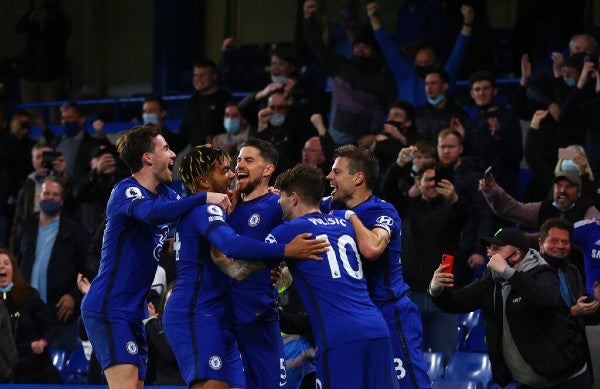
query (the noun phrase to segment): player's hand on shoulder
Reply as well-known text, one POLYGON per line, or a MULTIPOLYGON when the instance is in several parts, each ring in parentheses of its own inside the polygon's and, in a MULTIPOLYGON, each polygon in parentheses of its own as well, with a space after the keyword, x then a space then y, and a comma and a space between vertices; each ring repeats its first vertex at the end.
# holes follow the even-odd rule
POLYGON ((311 239, 312 235, 311 233, 303 233, 298 235, 289 243, 285 245, 285 258, 322 260, 322 258, 318 255, 326 252, 329 248, 329 243, 323 239, 311 239))

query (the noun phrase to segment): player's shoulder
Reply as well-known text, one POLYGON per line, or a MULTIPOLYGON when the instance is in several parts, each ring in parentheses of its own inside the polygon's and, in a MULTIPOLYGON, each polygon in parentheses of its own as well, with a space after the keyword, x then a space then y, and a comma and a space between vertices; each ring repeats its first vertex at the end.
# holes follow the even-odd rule
POLYGON ((111 195, 114 198, 121 199, 134 200, 143 199, 147 197, 147 190, 136 180, 131 177, 129 177, 120 181, 114 185, 111 195))

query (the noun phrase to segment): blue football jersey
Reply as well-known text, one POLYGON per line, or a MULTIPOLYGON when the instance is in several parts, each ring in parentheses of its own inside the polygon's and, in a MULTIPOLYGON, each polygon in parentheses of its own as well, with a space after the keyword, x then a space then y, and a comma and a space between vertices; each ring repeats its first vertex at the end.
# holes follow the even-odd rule
POLYGON ((177 279, 173 293, 167 305, 173 316, 168 315, 164 320, 188 320, 183 318, 174 318, 175 314, 194 312, 216 317, 223 317, 228 309, 227 296, 230 285, 228 278, 220 274, 210 255, 210 245, 215 246, 227 256, 239 259, 254 260, 282 258, 284 254, 284 245, 273 246, 265 243, 264 241, 238 235, 226 222, 226 216, 223 210, 217 205, 210 204, 197 207, 184 217, 178 225, 174 247, 176 253, 177 279), (175 302, 170 301, 176 296, 175 302), (214 279, 202 278, 206 276, 214 279))
POLYGON ((364 261, 365 273, 371 297, 376 305, 389 301, 395 301, 406 293, 410 289, 403 279, 401 256, 401 219, 393 206, 375 196, 370 196, 367 200, 352 209, 367 228, 372 229, 378 227, 388 230, 390 234, 390 241, 386 249, 376 261, 364 261))
MULTIPOLYGON (((243 281, 232 280, 232 288, 231 292, 233 307, 232 321, 236 323, 250 323, 260 316, 264 319, 278 320, 276 303, 277 291, 273 286, 270 277, 270 268, 276 265, 276 261, 265 261, 267 266, 256 274, 243 281)), ((282 209, 278 203, 279 195, 268 193, 250 201, 238 203, 229 218, 228 223, 239 235, 250 237, 257 239, 264 240, 271 230, 282 223, 282 209)))
POLYGON ((593 285, 595 281, 600 281, 600 221, 594 219, 592 220, 582 220, 575 223, 574 227, 573 242, 579 245, 581 248, 584 260, 584 264, 586 288, 587 293, 594 295, 593 285))
POLYGON ((197 207, 181 219, 177 227, 174 245, 177 275, 176 282, 162 318, 164 324, 174 324, 185 323, 190 320, 190 315, 211 318, 217 321, 223 320, 227 316, 229 305, 229 277, 219 269, 210 256, 210 243, 207 239, 208 235, 215 227, 226 226, 224 212, 217 205, 205 205, 197 207))
POLYGON ((354 230, 348 221, 334 216, 312 213, 282 224, 273 230, 265 241, 273 243, 288 243, 298 234, 308 232, 312 233, 314 238, 327 239, 331 246, 327 253, 321 254, 322 260, 287 261, 299 293, 310 319, 319 354, 343 344, 359 340, 389 337, 388 328, 380 312, 370 299, 358 249, 354 230))
POLYGON ((105 313, 109 311, 114 315, 140 320, 144 318, 146 297, 155 275, 163 245, 169 233, 172 223, 154 223, 155 216, 152 210, 145 212, 135 212, 151 204, 156 209, 162 205, 179 199, 179 195, 166 185, 159 185, 156 194, 149 191, 130 176, 116 184, 107 203, 107 224, 104 232, 101 259, 98 275, 93 281, 90 289, 82 301, 82 309, 99 313, 105 313))

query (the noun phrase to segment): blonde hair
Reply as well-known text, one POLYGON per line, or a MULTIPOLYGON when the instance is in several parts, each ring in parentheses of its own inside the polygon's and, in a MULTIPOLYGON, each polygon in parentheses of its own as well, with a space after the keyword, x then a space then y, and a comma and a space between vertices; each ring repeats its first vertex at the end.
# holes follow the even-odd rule
MULTIPOLYGON (((595 181, 594 178, 593 173, 590 167, 589 163, 584 147, 580 145, 574 144, 566 147, 568 149, 576 151, 578 155, 583 156, 586 160, 585 175, 586 173, 591 181, 595 181)), ((563 158, 559 158, 555 167, 554 172, 557 176, 562 170, 562 166, 563 158)))

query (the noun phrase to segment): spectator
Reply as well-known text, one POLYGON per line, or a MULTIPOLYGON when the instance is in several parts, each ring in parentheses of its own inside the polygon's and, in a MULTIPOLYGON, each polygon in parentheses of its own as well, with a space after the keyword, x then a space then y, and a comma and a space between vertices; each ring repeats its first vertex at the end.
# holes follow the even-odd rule
POLYGON ((242 145, 248 138, 251 129, 246 119, 242 114, 238 105, 234 100, 227 103, 225 108, 223 125, 226 131, 225 133, 215 136, 212 143, 215 147, 221 148, 231 155, 235 155, 241 149, 242 145))
POLYGON ((483 180, 479 180, 479 187, 493 212, 502 218, 518 223, 524 228, 538 230, 544 221, 552 217, 560 217, 572 223, 585 219, 600 218, 600 211, 588 200, 581 197, 581 179, 578 173, 569 170, 562 171, 555 175, 552 198, 536 202, 524 203, 519 202, 510 196, 493 180, 487 183, 483 180))
MULTIPOLYGON (((16 24, 16 32, 26 35, 26 39, 21 64, 21 76, 20 81, 21 99, 24 103, 31 102, 62 100, 63 92, 63 78, 68 67, 65 54, 68 40, 71 30, 71 24, 59 6, 59 1, 53 0, 43 0, 32 2, 29 9, 16 24)), ((50 110, 50 122, 54 124, 58 123, 60 118, 56 108, 50 110)), ((36 112, 36 116, 40 117, 40 112, 36 112)))
POLYGON ((437 146, 439 165, 435 176, 442 177, 448 177, 453 184, 458 195, 464 199, 470 212, 468 222, 461 232, 460 247, 460 253, 455 262, 454 269, 457 284, 462 286, 470 282, 473 277, 474 270, 483 267, 485 252, 477 242, 479 237, 491 234, 496 228, 493 216, 482 194, 477 192, 477 182, 482 176, 482 166, 477 158, 461 156, 463 150, 461 133, 456 130, 446 129, 439 133, 437 146))
POLYGON ((600 175, 600 153, 594 151, 600 149, 600 132, 597 125, 600 119, 600 71, 598 68, 597 60, 592 61, 584 61, 583 69, 575 87, 570 92, 563 103, 559 120, 562 123, 581 123, 585 131, 585 138, 584 145, 591 169, 596 176, 600 175))
POLYGON ((282 92, 278 91, 271 94, 268 100, 268 107, 261 110, 258 114, 258 125, 256 138, 271 142, 278 151, 280 158, 274 178, 281 172, 293 166, 301 160, 301 149, 307 139, 316 134, 317 131, 310 125, 308 119, 293 108, 285 98, 282 92))
POLYGON ((597 195, 597 189, 598 185, 594 179, 594 175, 589 165, 585 150, 581 145, 570 145, 565 148, 558 151, 558 160, 554 169, 554 175, 558 174, 562 171, 572 170, 578 173, 582 182, 581 191, 581 196, 589 200, 594 201, 597 195))
MULTIPOLYGON (((396 161, 390 165, 383 178, 382 185, 383 196, 385 200, 393 204, 398 211, 400 202, 398 200, 404 196, 409 196, 409 190, 414 187, 417 179, 419 170, 426 164, 436 162, 436 146, 426 141, 420 141, 412 145, 402 149, 398 154, 396 161)), ((415 197, 414 193, 411 197, 415 197)))
POLYGON ((62 384, 62 379, 53 364, 48 349, 56 334, 56 320, 36 290, 29 285, 19 270, 16 259, 10 251, 5 248, 0 247, 0 271, 3 275, 0 279, 1 296, 11 317, 11 326, 18 353, 18 360, 13 378, 13 383, 62 384))
POLYGON ((73 192, 73 199, 75 200, 81 225, 89 236, 93 235, 100 224, 104 225, 105 219, 105 211, 109 197, 114 185, 128 175, 123 163, 118 156, 115 148, 111 146, 99 146, 93 151, 90 164, 91 168, 89 174, 74 185, 73 192))
MULTIPOLYGON (((416 52, 413 64, 403 56, 382 27, 377 15, 378 7, 377 2, 370 2, 367 6, 367 10, 375 36, 393 74, 396 82, 398 98, 408 101, 417 106, 423 104, 427 101, 425 96, 424 79, 428 71, 440 66, 434 49, 430 47, 423 47, 416 52)), ((461 11, 463 18, 463 26, 450 56, 444 67, 449 77, 449 90, 452 91, 469 43, 470 39, 474 16, 473 6, 462 4, 461 11)))
MULTIPOLYGON (((226 105, 232 98, 230 93, 220 89, 216 82, 217 78, 217 66, 213 61, 205 59, 193 65, 193 84, 195 92, 186 104, 183 114, 183 118, 179 133, 182 144, 188 144, 192 146, 211 143, 213 137, 224 132, 223 123, 223 114, 226 105)), ((182 150, 174 150, 178 152, 182 150)))
POLYGON ((427 99, 427 102, 417 107, 415 114, 416 118, 415 122, 417 131, 420 137, 435 143, 437 135, 444 129, 455 126, 457 121, 464 124, 467 122, 468 116, 466 112, 448 96, 449 82, 449 75, 443 70, 435 69, 428 72, 424 79, 425 94, 427 99))
MULTIPOLYGON (((0 297, 0 334, 2 335, 0 338, 0 383, 7 383, 11 382, 18 360, 18 354, 15 341, 13 336, 10 313, 8 312, 4 299, 0 297)), ((0 291, 4 292, 6 291, 8 278, 0 284, 0 291)), ((2 259, 0 257, 0 267, 4 266, 1 263, 2 259)))
POLYGON ((524 156, 527 163, 532 174, 531 178, 525 189, 524 201, 529 202, 545 200, 552 188, 552 183, 554 176, 553 168, 557 162, 558 149, 567 145, 568 139, 567 131, 561 130, 561 125, 558 121, 560 107, 555 103, 545 110, 537 110, 531 119, 530 126, 526 139, 524 156))
POLYGON ((17 202, 17 197, 19 189, 23 186, 27 176, 32 168, 29 156, 35 142, 28 137, 28 132, 31 126, 32 117, 27 111, 20 110, 15 112, 12 116, 10 122, 10 131, 0 135, 0 244, 7 245, 17 202))
POLYGON ((48 306, 51 313, 59 323, 58 331, 55 343, 49 343, 54 348, 61 348, 71 352, 77 348, 77 319, 82 296, 76 285, 77 273, 85 273, 85 261, 89 238, 80 225, 67 217, 61 211, 65 195, 64 186, 58 177, 49 176, 44 180, 40 197, 40 212, 32 215, 18 226, 11 246, 16 254, 20 270, 25 280, 38 290, 41 298, 48 306))
POLYGON ((315 0, 306 0, 303 5, 304 22, 303 26, 304 40, 332 78, 332 99, 329 133, 337 146, 349 143, 354 143, 362 136, 376 133, 384 121, 384 110, 395 93, 390 76, 378 59, 375 51, 377 47, 375 39, 370 31, 357 35, 353 42, 353 57, 349 59, 342 57, 327 49, 321 38, 316 15, 319 3, 315 0))
POLYGON ((465 127, 466 155, 476 156, 486 167, 491 166, 496 180, 511 196, 517 196, 518 192, 520 163, 523 152, 523 147, 520 123, 517 117, 504 107, 494 102, 494 98, 497 92, 494 73, 486 71, 473 73, 469 79, 470 94, 476 104, 477 114, 469 120, 465 127))
MULTIPOLYGON (((367 148, 371 150, 379 161, 380 167, 380 171, 385 171, 396 158, 399 152, 402 148, 414 143, 419 137, 414 125, 415 121, 415 109, 409 102, 403 101, 395 101, 390 106, 388 113, 387 120, 376 135, 368 135, 361 137, 358 141, 359 147, 367 148)), ((376 189, 379 190, 379 184, 376 189)))
POLYGON ((55 150, 63 153, 66 164, 66 173, 68 173, 69 181, 66 181, 67 189, 70 192, 72 182, 76 182, 89 173, 90 167, 91 155, 95 148, 101 144, 110 145, 110 141, 105 137, 102 139, 93 137, 86 131, 85 127, 86 119, 77 103, 69 102, 61 105, 61 121, 64 134, 57 137, 49 130, 44 132, 44 136, 46 140, 55 150))
POLYGON ((454 274, 442 272, 450 265, 439 266, 435 271, 429 287, 429 293, 437 306, 449 312, 459 313, 483 309, 486 339, 494 380, 501 386, 505 386, 513 379, 525 387, 590 388, 591 384, 582 350, 582 339, 578 330, 568 315, 568 308, 560 302, 559 281, 557 275, 536 250, 530 249, 525 233, 511 228, 503 228, 491 237, 480 240, 486 246, 490 257, 486 272, 482 277, 459 289, 454 289, 454 274))
POLYGON ((585 329, 585 325, 596 325, 600 323, 600 302, 594 299, 590 302, 586 300, 590 295, 586 291, 584 279, 578 269, 572 262, 571 242, 573 234, 573 224, 560 218, 550 218, 545 221, 540 228, 538 239, 541 254, 548 264, 556 270, 559 277, 561 300, 570 310, 570 316, 577 325, 580 331, 588 366, 588 372, 593 382, 593 371, 588 340, 585 329))
POLYGON ((402 254, 403 276, 410 288, 409 297, 418 307, 423 325, 423 340, 422 347, 424 351, 443 352, 446 363, 456 348, 456 329, 458 325, 458 315, 444 312, 432 304, 431 298, 426 292, 432 275, 444 254, 458 257, 460 234, 468 218, 468 210, 464 200, 457 194, 452 183, 447 180, 438 181, 434 161, 424 164, 419 170, 415 183, 417 196, 408 197, 407 193, 396 200, 402 220, 402 254))

